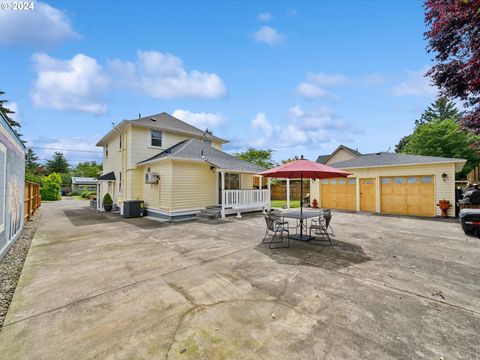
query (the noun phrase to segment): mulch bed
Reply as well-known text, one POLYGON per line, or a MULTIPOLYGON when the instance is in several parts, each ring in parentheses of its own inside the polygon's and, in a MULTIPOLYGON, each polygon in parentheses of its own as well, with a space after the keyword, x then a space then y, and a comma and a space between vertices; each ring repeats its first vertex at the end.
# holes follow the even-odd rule
POLYGON ((0 261, 0 277, 1 281, 0 286, 0 331, 1 331, 7 312, 15 291, 19 278, 21 274, 26 257, 39 222, 41 210, 39 209, 29 222, 25 223, 23 231, 13 246, 9 250, 5 256, 0 261))

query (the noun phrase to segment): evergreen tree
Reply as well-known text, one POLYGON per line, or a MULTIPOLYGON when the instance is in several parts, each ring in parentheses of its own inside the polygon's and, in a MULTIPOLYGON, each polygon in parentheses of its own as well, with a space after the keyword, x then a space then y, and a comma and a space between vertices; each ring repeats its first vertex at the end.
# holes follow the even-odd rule
POLYGON ((52 159, 47 161, 46 163, 46 167, 50 174, 51 173, 68 173, 70 169, 70 166, 63 153, 59 152, 55 152, 53 157, 52 159))
MULTIPOLYGON (((19 122, 15 121, 10 115, 16 113, 7 107, 8 100, 0 98, 0 110, 10 125, 18 136, 20 137, 21 135, 18 131, 18 130, 21 126, 19 122)), ((0 90, 0 96, 2 96, 6 93, 0 90)))
POLYGON ((439 97, 426 109, 419 119, 415 121, 415 125, 421 125, 426 123, 430 123, 437 120, 441 120, 452 119, 456 121, 462 116, 462 113, 458 110, 453 102, 444 97, 439 97))
POLYGON ((33 173, 39 166, 38 160, 39 158, 31 148, 28 148, 26 153, 26 157, 25 168, 27 172, 33 173))

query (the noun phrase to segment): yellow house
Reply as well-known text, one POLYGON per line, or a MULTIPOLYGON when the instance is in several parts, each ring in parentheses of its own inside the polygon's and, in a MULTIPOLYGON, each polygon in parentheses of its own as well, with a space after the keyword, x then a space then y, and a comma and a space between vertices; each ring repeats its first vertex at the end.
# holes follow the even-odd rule
POLYGON ((315 180, 310 181, 310 200, 316 199, 319 207, 346 210, 433 217, 441 215, 441 209, 436 205, 443 199, 450 201, 451 206, 448 212, 448 216, 455 216, 455 173, 461 171, 466 161, 464 159, 423 156, 385 152, 369 154, 362 154, 341 144, 332 154, 320 156, 317 161, 346 171, 352 174, 347 178, 315 180))
POLYGON ((103 174, 99 179, 97 191, 97 209, 102 210, 102 198, 107 192, 113 197, 114 208, 123 214, 123 202, 130 200, 143 200, 148 215, 171 220, 191 216, 205 210, 209 214, 224 216, 229 213, 237 213, 239 217, 241 211, 260 210, 270 207, 269 189, 254 189, 253 177, 264 168, 241 160, 221 150, 222 145, 228 142, 208 132, 201 130, 166 113, 162 113, 133 120, 124 120, 117 125, 98 142, 97 146, 103 147, 103 174))

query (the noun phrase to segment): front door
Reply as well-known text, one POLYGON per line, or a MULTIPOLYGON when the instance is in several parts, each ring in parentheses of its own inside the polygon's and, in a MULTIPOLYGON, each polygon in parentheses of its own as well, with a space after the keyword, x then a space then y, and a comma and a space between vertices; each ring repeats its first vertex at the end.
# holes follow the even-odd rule
POLYGON ((375 212, 376 210, 376 178, 366 178, 364 179, 360 179, 360 211, 375 212))
MULTIPOLYGON (((225 173, 225 185, 224 189, 227 190, 237 190, 241 188, 240 181, 240 174, 232 173, 225 173)), ((222 202, 222 177, 220 172, 218 175, 218 184, 219 198, 218 196, 219 201, 218 201, 220 206, 222 202)))

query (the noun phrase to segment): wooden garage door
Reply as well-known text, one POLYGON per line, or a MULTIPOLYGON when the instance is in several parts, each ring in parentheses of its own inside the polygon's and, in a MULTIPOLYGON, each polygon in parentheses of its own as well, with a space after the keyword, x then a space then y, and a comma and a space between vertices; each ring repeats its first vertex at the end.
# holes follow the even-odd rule
POLYGON ((376 212, 376 178, 366 178, 364 179, 360 179, 360 211, 376 212))
POLYGON ((326 208, 346 210, 356 210, 356 180, 353 178, 334 178, 332 179, 325 179, 321 180, 321 207, 326 208))
POLYGON ((423 216, 435 216, 434 191, 433 176, 402 176, 398 177, 381 177, 381 212, 387 213, 423 216))

